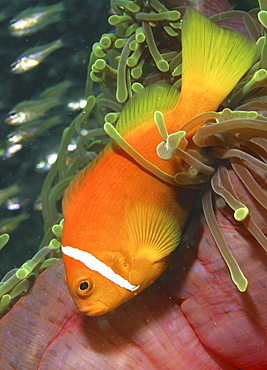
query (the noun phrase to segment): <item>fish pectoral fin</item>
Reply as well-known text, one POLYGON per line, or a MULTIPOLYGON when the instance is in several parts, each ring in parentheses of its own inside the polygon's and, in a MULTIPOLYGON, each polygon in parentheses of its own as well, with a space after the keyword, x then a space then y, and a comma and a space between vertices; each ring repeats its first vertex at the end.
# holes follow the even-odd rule
POLYGON ((131 248, 134 256, 139 257, 146 258, 152 262, 156 262, 169 255, 177 246, 179 242, 181 233, 178 221, 172 212, 160 206, 154 205, 146 205, 138 204, 129 206, 126 210, 126 221, 130 244, 129 248, 131 248))

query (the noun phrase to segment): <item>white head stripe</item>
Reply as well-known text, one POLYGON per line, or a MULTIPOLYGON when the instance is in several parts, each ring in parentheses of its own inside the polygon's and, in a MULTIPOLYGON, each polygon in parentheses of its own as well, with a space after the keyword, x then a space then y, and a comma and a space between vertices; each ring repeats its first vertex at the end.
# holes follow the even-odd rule
POLYGON ((122 277, 114 272, 111 268, 106 265, 91 254, 87 252, 79 250, 79 249, 68 246, 61 246, 62 253, 83 263, 85 266, 91 270, 96 271, 101 275, 121 287, 131 291, 134 291, 138 289, 140 285, 136 286, 131 284, 126 280, 122 277))

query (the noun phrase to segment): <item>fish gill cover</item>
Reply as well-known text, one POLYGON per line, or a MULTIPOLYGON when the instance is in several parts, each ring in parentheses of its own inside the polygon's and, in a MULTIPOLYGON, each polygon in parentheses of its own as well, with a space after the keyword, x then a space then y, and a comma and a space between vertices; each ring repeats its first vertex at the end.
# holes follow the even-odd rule
MULTIPOLYGON (((20 268, 12 270, 4 277, 0 287, 1 297, 0 309, 4 313, 13 301, 29 288, 38 274, 60 258, 60 242, 62 225, 61 200, 64 190, 75 174, 92 160, 103 148, 110 138, 103 129, 116 123, 126 102, 143 87, 163 80, 180 90, 181 85, 182 57, 180 41, 181 20, 185 9, 177 1, 163 4, 157 0, 144 1, 112 0, 108 26, 104 21, 98 34, 105 30, 99 41, 93 44, 87 71, 85 94, 81 93, 82 79, 85 79, 89 29, 88 22, 81 23, 82 12, 75 2, 69 1, 57 4, 47 3, 43 6, 21 8, 21 2, 16 3, 16 18, 8 4, 3 12, 1 25, 4 32, 3 53, 5 57, 5 74, 2 85, 2 109, 6 117, 6 123, 16 127, 12 130, 6 125, 2 138, 3 186, 8 195, 4 201, 2 247, 8 242, 7 233, 15 229, 22 220, 27 219, 1 252, 1 274, 20 262, 14 262, 15 258, 27 260, 20 268), (36 13, 44 15, 30 26, 23 22, 23 32, 15 32, 16 19, 31 17, 36 13), (37 252, 32 256, 31 247, 37 246, 32 231, 36 229, 37 238, 41 237, 43 225, 37 209, 42 209, 45 234, 37 252), (9 187, 16 183, 19 189, 11 196, 9 187), (72 120, 75 113, 76 107, 82 111, 72 120), (25 35, 30 38, 31 46, 24 39, 25 35), (10 25, 7 31, 7 21, 13 18, 10 25), (20 75, 11 75, 19 69, 20 75), (44 179, 41 192, 39 184, 44 179), (6 65, 11 64, 11 73, 6 65), (49 170, 45 180, 43 174, 49 170), (56 33, 50 31, 53 26, 56 33)), ((267 5, 260 1, 261 9, 248 12, 233 11, 212 15, 210 20, 229 26, 233 25, 256 41, 257 49, 253 65, 223 103, 218 112, 209 112, 184 125, 183 130, 188 132, 205 120, 205 125, 198 129, 194 137, 195 144, 205 150, 200 156, 176 140, 175 154, 189 164, 188 172, 176 174, 172 180, 180 186, 198 187, 202 189, 202 202, 206 221, 240 291, 246 290, 247 281, 225 241, 212 210, 212 201, 219 202, 227 215, 237 223, 241 223, 266 251, 267 246, 266 231, 257 225, 265 221, 256 222, 253 218, 254 210, 248 208, 245 200, 239 199, 229 177, 229 171, 234 171, 250 193, 258 207, 267 208, 265 191, 256 181, 266 179, 267 142, 266 137, 266 48, 265 29, 267 25, 267 5)), ((163 129, 163 139, 168 140, 168 134, 164 130, 164 118, 157 115, 156 120, 163 129)), ((99 8, 107 14, 107 4, 98 2, 99 8)), ((89 14, 93 12, 90 5, 85 5, 85 13, 89 14)), ((209 7, 203 7, 202 11, 209 15, 209 7)), ((115 132, 106 129, 111 136, 115 132)), ((97 19, 92 19, 95 28, 97 19)))

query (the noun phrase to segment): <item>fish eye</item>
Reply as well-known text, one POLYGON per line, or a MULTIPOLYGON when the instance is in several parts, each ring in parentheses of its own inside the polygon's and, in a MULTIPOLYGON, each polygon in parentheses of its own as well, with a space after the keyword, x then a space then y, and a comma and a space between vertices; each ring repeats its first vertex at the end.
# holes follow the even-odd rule
POLYGON ((81 296, 85 296, 89 295, 92 291, 94 287, 94 283, 92 279, 88 277, 84 276, 77 278, 76 281, 74 283, 75 290, 78 295, 81 296))

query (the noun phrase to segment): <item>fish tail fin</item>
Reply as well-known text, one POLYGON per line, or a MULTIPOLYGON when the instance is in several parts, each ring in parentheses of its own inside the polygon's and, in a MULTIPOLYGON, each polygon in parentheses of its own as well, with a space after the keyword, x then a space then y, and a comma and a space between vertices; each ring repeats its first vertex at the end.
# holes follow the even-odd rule
POLYGON ((182 88, 179 101, 188 96, 205 95, 205 99, 209 102, 207 105, 207 110, 216 110, 220 104, 235 86, 240 79, 247 71, 251 67, 255 54, 255 44, 252 40, 238 32, 233 30, 219 27, 196 10, 188 7, 182 25, 182 88))

